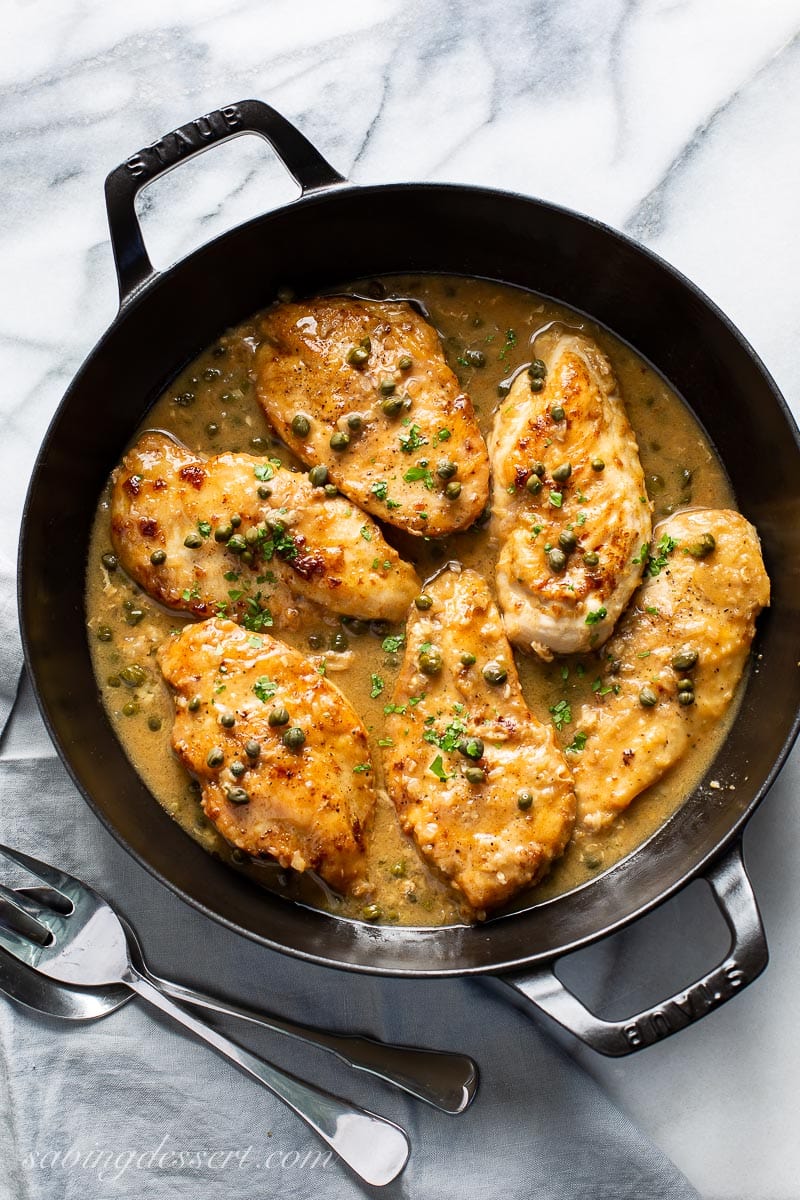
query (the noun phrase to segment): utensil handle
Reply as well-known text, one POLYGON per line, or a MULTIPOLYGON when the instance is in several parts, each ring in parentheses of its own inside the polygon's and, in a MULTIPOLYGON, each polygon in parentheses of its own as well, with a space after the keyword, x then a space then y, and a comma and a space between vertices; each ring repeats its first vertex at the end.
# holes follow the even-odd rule
POLYGON ((509 993, 516 1006, 530 1013, 532 1004, 599 1053, 609 1056, 625 1056, 661 1040, 695 1022, 739 993, 763 971, 768 961, 768 947, 757 903, 742 857, 741 841, 704 875, 731 934, 731 944, 726 958, 700 979, 662 1002, 621 1021, 606 1021, 595 1015, 559 980, 550 966, 532 972, 495 979, 505 993, 509 993))
POLYGON ((344 177, 334 170, 300 131, 270 106, 258 100, 244 100, 212 111, 172 131, 135 153, 108 175, 104 186, 112 249, 119 283, 120 305, 124 305, 156 276, 145 247, 135 208, 135 199, 141 189, 173 168, 218 144, 247 133, 258 134, 270 143, 281 161, 300 186, 301 195, 346 183, 344 177))
POLYGON ((471 1058, 461 1054, 388 1044, 359 1035, 341 1035, 308 1027, 212 996, 162 978, 148 971, 146 978, 161 990, 179 1002, 242 1020, 319 1047, 334 1054, 348 1066, 372 1075, 445 1112, 458 1115, 467 1108, 474 1097, 478 1079, 477 1066, 471 1058))
POLYGON ((406 1134, 400 1127, 371 1112, 359 1108, 342 1099, 304 1082, 262 1060, 209 1026, 178 1005, 131 967, 122 981, 140 996, 179 1023, 268 1089, 305 1121, 360 1178, 374 1186, 384 1186, 398 1176, 407 1162, 410 1147, 406 1134))

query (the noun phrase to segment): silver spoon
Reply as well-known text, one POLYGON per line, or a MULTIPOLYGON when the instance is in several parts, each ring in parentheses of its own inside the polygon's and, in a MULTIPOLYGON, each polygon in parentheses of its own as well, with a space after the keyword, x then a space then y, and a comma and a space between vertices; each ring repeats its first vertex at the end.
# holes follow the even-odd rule
MULTIPOLYGON (((456 1114, 463 1112, 474 1098, 478 1080, 477 1066, 470 1057, 458 1054, 388 1044, 360 1035, 341 1035, 300 1025, 288 1020, 211 996, 155 975, 147 966, 135 931, 125 919, 121 918, 127 934, 132 960, 139 973, 175 1000, 208 1011, 237 1018, 324 1049, 352 1068, 374 1076, 445 1112, 456 1114)), ((111 1013, 133 998, 133 993, 123 985, 112 984, 93 988, 78 987, 46 978, 0 949, 0 993, 35 1011, 51 1016, 76 1021, 98 1019, 111 1013)), ((46 900, 47 889, 28 887, 17 890, 34 899, 46 900)))

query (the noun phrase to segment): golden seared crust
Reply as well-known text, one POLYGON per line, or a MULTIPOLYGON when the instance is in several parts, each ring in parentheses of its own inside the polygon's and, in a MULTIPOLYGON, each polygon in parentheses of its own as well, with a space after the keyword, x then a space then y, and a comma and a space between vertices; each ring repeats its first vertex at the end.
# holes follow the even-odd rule
POLYGON ((405 657, 392 699, 394 710, 386 725, 394 745, 385 750, 386 784, 405 831, 412 833, 423 855, 447 877, 475 911, 505 903, 520 890, 538 881, 563 851, 571 833, 575 815, 575 796, 571 776, 552 729, 535 719, 525 705, 513 659, 497 609, 482 578, 475 571, 449 569, 425 589, 434 601, 428 612, 410 611, 405 657), (443 665, 434 676, 420 671, 420 654, 439 653, 443 665), (492 661, 506 671, 506 681, 494 686, 485 679, 482 668, 492 661), (463 772, 478 768, 486 774, 484 782, 470 783, 463 772), (471 746, 474 757, 468 757, 456 747, 477 738, 483 746, 471 746), (518 799, 523 792, 533 797, 528 808, 520 808, 518 799), (476 662, 465 666, 461 656, 473 654, 476 662))
POLYGON ((638 450, 608 359, 589 338, 573 333, 543 339, 539 350, 548 370, 543 391, 533 393, 527 372, 519 375, 499 408, 490 442, 494 480, 493 527, 502 545, 497 570, 497 590, 508 636, 515 644, 549 658, 555 653, 575 653, 599 647, 608 637, 641 578, 640 547, 651 538, 651 517, 638 450), (575 537, 575 548, 567 553, 566 569, 553 571, 546 547, 558 548, 563 534, 575 537), (535 462, 545 465, 540 489, 532 495, 527 485, 535 462), (572 471, 565 482, 552 475, 567 463, 572 471), (561 406, 565 419, 553 420, 552 410, 561 406), (594 470, 591 463, 603 461, 603 469, 594 470))
POLYGON ((114 547, 126 571, 153 597, 169 608, 184 610, 202 618, 221 611, 258 627, 259 611, 268 613, 260 623, 284 626, 298 595, 345 615, 400 620, 420 585, 415 572, 385 541, 377 524, 343 497, 326 498, 323 489, 312 486, 307 475, 279 467, 262 458, 232 452, 209 458, 194 454, 161 433, 148 433, 130 450, 112 476, 111 525, 114 547), (241 519, 231 543, 217 542, 214 534, 236 515, 241 519), (153 552, 166 554, 164 563, 152 563, 153 552), (194 547, 185 546, 187 534, 200 543, 194 547), (271 491, 267 498, 259 496, 259 488, 271 491))
POLYGON ((573 765, 581 825, 593 831, 610 823, 640 792, 655 782, 710 733, 728 709, 746 664, 758 614, 769 603, 770 585, 764 568, 757 531, 739 513, 727 510, 693 510, 676 515, 656 526, 651 569, 659 573, 647 577, 616 633, 604 650, 609 672, 596 696, 576 713, 576 728, 587 734, 586 746, 573 765), (675 669, 673 659, 687 648, 698 655, 696 666, 675 669), (710 534, 716 546, 706 557, 697 558, 689 551, 702 549, 710 534), (689 679, 695 700, 684 707, 678 700, 679 691, 686 691, 689 679), (649 689, 652 707, 641 704, 643 689, 649 689))
POLYGON ((469 527, 482 512, 488 502, 489 470, 487 452, 470 400, 447 365, 435 330, 404 302, 372 302, 343 297, 330 297, 277 306, 261 320, 262 343, 256 354, 255 372, 259 401, 282 438, 305 463, 325 465, 338 488, 367 511, 412 534, 438 536, 469 527), (448 481, 436 474, 441 461, 458 464, 458 474, 448 482, 461 484, 457 499, 448 499, 445 492, 448 481), (348 353, 368 338, 369 355, 361 366, 348 362, 348 353), (299 413, 308 417, 310 430, 301 437, 292 430, 292 420, 299 413), (347 434, 351 442, 343 452, 331 448, 330 439, 335 432, 347 434), (381 404, 408 399, 410 406, 388 416, 381 404), (359 414, 362 426, 356 432, 348 426, 347 416, 359 414), (395 386, 390 397, 382 395, 381 384, 395 386), (402 359, 411 359, 411 366, 403 370, 402 359))
POLYGON ((366 732, 357 714, 336 686, 321 676, 310 660, 268 635, 254 635, 227 620, 214 619, 188 626, 162 646, 158 655, 160 669, 172 690, 175 709, 172 742, 177 756, 201 784, 203 810, 226 840, 251 856, 275 858, 283 867, 316 871, 335 889, 356 891, 365 873, 364 834, 376 803, 366 732), (287 749, 282 738, 289 728, 301 729, 306 739, 298 750, 287 749), (270 726, 269 714, 282 705, 289 712, 288 723, 270 726), (214 750, 223 760, 214 766, 214 750), (221 722, 233 716, 231 728, 221 722))

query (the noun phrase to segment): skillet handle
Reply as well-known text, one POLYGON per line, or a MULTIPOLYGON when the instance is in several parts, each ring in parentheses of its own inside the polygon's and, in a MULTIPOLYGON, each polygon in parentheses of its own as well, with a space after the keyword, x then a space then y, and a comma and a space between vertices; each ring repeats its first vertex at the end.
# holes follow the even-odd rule
POLYGON ((597 1016, 563 985, 550 966, 528 973, 502 977, 493 981, 515 1005, 530 1014, 532 1004, 599 1053, 615 1057, 627 1055, 663 1039, 698 1020, 731 998, 758 977, 768 963, 768 947, 755 896, 742 859, 741 841, 704 875, 732 935, 731 944, 726 958, 703 977, 661 1003, 621 1021, 606 1021, 597 1016))
POLYGON ((334 170, 300 131, 270 106, 258 100, 246 100, 210 112, 167 134, 130 157, 108 175, 104 186, 111 242, 119 284, 121 307, 157 275, 147 254, 135 208, 135 199, 141 189, 178 165, 215 145, 246 133, 258 134, 269 142, 284 165, 300 186, 302 195, 343 184, 347 180, 334 170))

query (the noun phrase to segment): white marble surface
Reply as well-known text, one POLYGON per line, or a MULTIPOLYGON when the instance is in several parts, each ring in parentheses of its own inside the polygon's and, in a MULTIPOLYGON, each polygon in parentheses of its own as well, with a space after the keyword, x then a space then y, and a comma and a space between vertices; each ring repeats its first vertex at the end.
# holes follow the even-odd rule
MULTIPOLYGON (((67 383, 115 311, 115 287, 103 211, 102 184, 107 170, 154 137, 210 109, 250 95, 266 99, 297 123, 337 168, 358 182, 424 179, 466 181, 520 190, 586 211, 639 238, 686 272, 726 310, 760 352, 796 413, 800 413, 800 246, 796 226, 800 180, 800 2, 792 0, 756 5, 739 0, 400 0, 269 0, 182 0, 111 5, 94 0, 6 0, 0 73, 0 187, 2 191, 0 323, 3 386, 0 395, 0 549, 13 553, 24 488, 38 443, 67 383)), ((739 999, 670 1041, 629 1060, 612 1063, 582 1052, 581 1060, 708 1198, 788 1199, 800 1196, 800 1048, 797 1040, 800 819, 796 805, 800 760, 796 753, 746 835, 746 847, 773 954, 768 973, 739 999)), ((176 172, 149 191, 145 208, 145 232, 157 263, 166 264, 221 230, 294 194, 257 139, 241 139, 176 172)), ((633 954, 646 981, 664 976, 664 943, 673 985, 683 982, 699 936, 704 955, 718 934, 699 885, 648 926, 621 939, 618 997, 632 1003, 633 954)), ((592 951, 575 968, 591 988, 592 951)))

